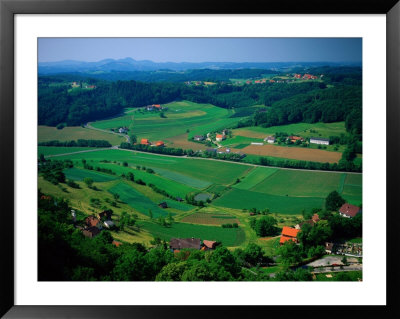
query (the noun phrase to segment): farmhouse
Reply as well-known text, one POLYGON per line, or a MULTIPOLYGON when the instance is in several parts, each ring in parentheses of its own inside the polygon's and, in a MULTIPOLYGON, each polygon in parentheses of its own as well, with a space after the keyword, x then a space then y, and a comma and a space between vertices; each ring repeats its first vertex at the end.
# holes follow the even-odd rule
POLYGON ((85 221, 86 228, 96 227, 100 229, 102 228, 101 224, 99 219, 93 216, 90 216, 86 218, 85 221))
POLYGON ((329 145, 329 139, 325 138, 314 137, 310 137, 310 143, 313 144, 318 144, 329 145))
POLYGON ((92 227, 87 228, 82 231, 83 235, 87 237, 92 238, 96 236, 100 233, 100 229, 94 226, 92 227))
POLYGON ((165 209, 166 208, 168 208, 168 206, 166 202, 162 202, 158 204, 158 206, 165 209))
POLYGON ((160 147, 166 146, 165 145, 163 141, 158 141, 155 143, 155 146, 160 147))
POLYGON ((271 144, 275 143, 275 137, 273 136, 269 136, 265 138, 264 141, 266 141, 266 142, 271 144))
POLYGON ((297 141, 304 141, 304 138, 297 136, 288 136, 287 140, 289 140, 294 143, 297 141))
POLYGON ((215 249, 217 244, 217 242, 215 241, 203 240, 203 249, 205 246, 205 250, 215 249))
POLYGON ((287 241, 291 240, 296 243, 298 242, 297 237, 299 230, 297 229, 285 226, 284 226, 282 230, 280 241, 280 243, 281 245, 287 241))
POLYGON ((151 111, 155 109, 154 108, 152 105, 147 105, 149 106, 146 106, 147 111, 151 111))
POLYGON ((361 212, 361 211, 360 207, 354 205, 348 204, 350 203, 346 203, 342 205, 342 206, 339 210, 339 214, 344 217, 348 218, 352 218, 356 216, 357 214, 361 212))
POLYGON ((126 127, 120 127, 118 131, 120 132, 118 133, 126 134, 128 132, 128 128, 126 127))
POLYGON ((294 78, 300 79, 301 78, 301 74, 294 74, 294 78))
POLYGON ((195 238, 191 237, 193 238, 171 238, 170 241, 170 249, 174 251, 176 250, 180 250, 186 248, 198 249, 199 251, 201 248, 201 241, 199 238, 195 238))
POLYGON ((150 145, 150 143, 148 139, 142 138, 140 144, 143 145, 150 145))
POLYGON ((221 134, 217 134, 216 137, 216 141, 220 141, 219 142, 226 139, 225 135, 221 134))
POLYGON ((193 139, 196 141, 201 141, 205 139, 203 135, 195 135, 193 139))

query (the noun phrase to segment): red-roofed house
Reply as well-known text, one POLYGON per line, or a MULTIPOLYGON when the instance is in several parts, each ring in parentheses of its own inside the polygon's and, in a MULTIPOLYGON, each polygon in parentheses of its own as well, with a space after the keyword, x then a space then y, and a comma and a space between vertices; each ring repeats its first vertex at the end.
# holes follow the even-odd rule
POLYGON ((163 146, 165 146, 164 142, 162 141, 157 141, 155 145, 158 147, 163 146))
POLYGON ((216 134, 216 141, 221 141, 225 139, 226 137, 224 135, 220 134, 216 134))
POLYGON ((357 214, 361 212, 361 211, 360 207, 354 205, 348 204, 350 203, 346 203, 342 205, 342 206, 339 210, 339 214, 344 217, 348 218, 352 218, 356 216, 357 214))
POLYGON ((158 109, 161 109, 161 105, 159 104, 153 104, 152 106, 158 109))
POLYGON ((207 249, 215 249, 216 245, 217 242, 215 241, 203 240, 203 244, 206 250, 207 249))
POLYGON ((314 214, 312 217, 312 221, 316 223, 316 221, 317 223, 320 219, 318 214, 314 214))
POLYGON ((150 143, 148 139, 142 138, 140 144, 145 145, 149 145, 150 143))
POLYGON ((285 226, 284 226, 282 230, 281 238, 280 239, 280 243, 281 245, 287 241, 291 240, 295 242, 296 243, 298 242, 297 237, 299 230, 297 229, 285 226))
POLYGON ((305 141, 304 140, 302 137, 296 136, 288 136, 288 139, 292 142, 294 143, 295 142, 299 140, 301 141, 305 141))
POLYGON ((85 219, 85 223, 87 226, 88 227, 97 227, 101 225, 101 222, 99 225, 100 220, 97 218, 93 216, 90 216, 85 219))

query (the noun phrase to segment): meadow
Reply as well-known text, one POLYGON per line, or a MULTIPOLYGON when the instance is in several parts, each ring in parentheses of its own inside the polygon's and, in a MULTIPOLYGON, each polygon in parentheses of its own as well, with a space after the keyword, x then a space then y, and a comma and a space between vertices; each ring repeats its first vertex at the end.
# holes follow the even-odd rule
POLYGON ((46 146, 38 146, 38 155, 42 154, 45 156, 63 154, 72 153, 76 152, 81 151, 93 150, 95 148, 87 147, 64 147, 46 146))
POLYGON ((120 197, 120 201, 121 200, 139 211, 143 214, 149 216, 149 210, 151 210, 153 217, 166 216, 168 215, 168 212, 160 207, 143 194, 138 191, 134 188, 127 184, 123 182, 121 182, 108 189, 109 192, 113 194, 117 193, 120 197))
POLYGON ((105 140, 109 142, 113 145, 118 145, 122 142, 126 141, 124 137, 114 134, 91 129, 85 128, 79 126, 69 127, 65 127, 60 130, 54 127, 44 126, 38 126, 38 142, 44 142, 53 140, 66 141, 82 139, 105 140))
POLYGON ((115 118, 90 123, 93 127, 106 130, 123 126, 131 127, 131 133, 135 134, 139 139, 143 138, 147 138, 152 141, 161 140, 166 141, 170 140, 173 142, 177 137, 187 133, 189 139, 195 135, 200 134, 205 134, 213 130, 223 129, 238 122, 241 118, 229 118, 233 113, 232 111, 214 106, 210 104, 201 104, 188 101, 179 101, 161 105, 167 109, 163 111, 165 117, 161 118, 157 112, 148 111, 144 109, 131 110, 126 110, 122 116, 115 118))
POLYGON ((221 241, 224 245, 229 247, 241 245, 245 239, 244 231, 240 228, 223 228, 219 226, 212 226, 198 225, 186 223, 173 223, 171 227, 165 227, 153 222, 148 221, 144 221, 140 223, 143 229, 148 231, 155 236, 159 237, 164 240, 169 240, 173 237, 180 238, 199 238, 203 240, 221 241))
POLYGON ((105 182, 117 179, 119 177, 108 174, 93 171, 84 169, 80 169, 75 167, 72 168, 64 169, 64 173, 67 179, 71 179, 75 181, 82 181, 86 178, 90 178, 95 182, 105 182))
POLYGON ((226 214, 220 214, 204 213, 196 212, 181 219, 181 222, 197 224, 210 225, 220 225, 229 223, 230 224, 235 223, 239 224, 239 220, 234 216, 226 214))

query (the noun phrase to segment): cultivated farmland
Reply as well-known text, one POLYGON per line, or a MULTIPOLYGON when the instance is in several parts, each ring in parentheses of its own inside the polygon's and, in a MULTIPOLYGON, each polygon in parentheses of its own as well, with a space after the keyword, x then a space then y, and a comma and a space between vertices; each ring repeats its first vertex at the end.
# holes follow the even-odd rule
POLYGON ((211 225, 215 225, 230 224, 235 223, 239 224, 239 220, 233 216, 231 215, 226 214, 222 214, 202 213, 197 212, 183 218, 181 221, 183 222, 196 224, 211 225))
POLYGON ((88 139, 99 140, 105 140, 109 142, 113 145, 118 145, 122 142, 125 142, 125 138, 121 136, 114 134, 91 129, 85 128, 79 126, 73 127, 66 127, 60 130, 54 127, 44 126, 38 126, 38 142, 44 142, 53 140, 66 141, 82 139, 90 140, 88 139))

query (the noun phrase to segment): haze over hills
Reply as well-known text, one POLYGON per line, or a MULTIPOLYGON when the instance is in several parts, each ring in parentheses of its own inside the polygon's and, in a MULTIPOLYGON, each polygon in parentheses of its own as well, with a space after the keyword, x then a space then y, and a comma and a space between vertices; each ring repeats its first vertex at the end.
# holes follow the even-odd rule
POLYGON ((303 67, 334 66, 361 66, 361 63, 347 62, 340 63, 330 62, 200 62, 196 63, 192 62, 155 62, 148 60, 142 60, 138 61, 128 57, 123 59, 106 59, 95 62, 91 62, 68 60, 53 62, 38 62, 38 71, 40 75, 63 73, 71 73, 78 72, 83 73, 125 71, 123 72, 138 71, 153 71, 160 70, 183 71, 193 69, 242 69, 244 68, 251 69, 255 68, 260 69, 270 69, 280 71, 288 69, 303 67))

